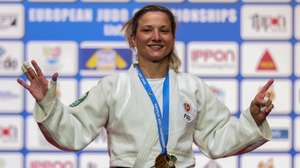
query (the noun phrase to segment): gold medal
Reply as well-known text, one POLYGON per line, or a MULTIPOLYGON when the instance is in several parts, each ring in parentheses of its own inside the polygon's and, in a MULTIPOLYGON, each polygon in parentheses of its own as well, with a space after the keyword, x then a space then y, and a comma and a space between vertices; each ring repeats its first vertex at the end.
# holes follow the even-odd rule
POLYGON ((174 155, 165 154, 161 154, 158 156, 157 157, 155 161, 155 168, 175 168, 175 163, 177 159, 174 155))

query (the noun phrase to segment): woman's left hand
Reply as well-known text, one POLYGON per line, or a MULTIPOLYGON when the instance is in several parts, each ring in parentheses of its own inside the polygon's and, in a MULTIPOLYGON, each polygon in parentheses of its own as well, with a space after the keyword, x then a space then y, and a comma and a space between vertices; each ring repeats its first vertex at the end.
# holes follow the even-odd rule
POLYGON ((255 121, 258 126, 264 121, 271 111, 273 109, 274 105, 273 106, 272 101, 270 98, 270 94, 268 91, 269 87, 273 84, 274 80, 272 79, 270 79, 255 96, 254 101, 253 99, 250 106, 250 110, 251 114, 255 121))

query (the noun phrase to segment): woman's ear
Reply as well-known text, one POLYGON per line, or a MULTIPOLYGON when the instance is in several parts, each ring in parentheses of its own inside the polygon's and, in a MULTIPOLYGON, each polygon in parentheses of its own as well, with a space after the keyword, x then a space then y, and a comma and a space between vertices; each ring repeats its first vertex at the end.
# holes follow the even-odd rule
POLYGON ((130 36, 129 40, 129 44, 131 48, 135 48, 136 47, 136 43, 135 38, 134 36, 130 36))

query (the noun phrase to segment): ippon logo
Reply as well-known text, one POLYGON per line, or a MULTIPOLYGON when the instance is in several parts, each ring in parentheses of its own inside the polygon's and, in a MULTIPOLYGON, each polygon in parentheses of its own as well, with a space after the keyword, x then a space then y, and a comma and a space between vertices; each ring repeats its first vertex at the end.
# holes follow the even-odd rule
POLYGON ((3 14, 5 15, 0 15, 0 29, 6 29, 17 26, 17 16, 13 14, 3 14))
POLYGON ((192 51, 191 56, 192 61, 197 61, 202 58, 203 62, 215 61, 213 62, 234 62, 236 59, 236 55, 234 51, 232 50, 219 50, 221 49, 213 50, 209 49, 205 49, 203 50, 196 50, 192 51))
POLYGON ((75 167, 73 163, 70 161, 32 161, 30 164, 30 168, 73 168, 75 167))
POLYGON ((252 24, 253 29, 258 32, 267 32, 271 31, 274 32, 283 32, 287 30, 287 20, 286 16, 282 15, 273 16, 269 15, 263 15, 256 13, 251 16, 252 24))

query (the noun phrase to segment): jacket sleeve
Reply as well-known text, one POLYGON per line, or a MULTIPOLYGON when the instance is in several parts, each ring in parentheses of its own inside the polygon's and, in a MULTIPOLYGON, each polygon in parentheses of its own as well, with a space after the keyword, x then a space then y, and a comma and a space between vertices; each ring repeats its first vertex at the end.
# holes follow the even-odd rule
POLYGON ((56 88, 56 82, 50 80, 49 88, 47 93, 44 99, 40 102, 35 104, 34 111, 33 115, 37 122, 43 134, 48 141, 49 142, 60 149, 65 150, 71 150, 71 151, 83 149, 85 147, 95 139, 99 133, 101 129, 106 123, 108 119, 108 115, 109 109, 108 105, 109 93, 112 87, 110 83, 106 80, 102 78, 97 85, 92 88, 83 96, 70 105, 68 106, 61 103, 59 99, 55 96, 56 88))
POLYGON ((260 146, 266 142, 271 139, 271 130, 266 120, 258 127, 250 112, 249 108, 241 113, 239 119, 231 115, 229 109, 221 102, 215 96, 204 82, 198 79, 198 89, 195 93, 199 109, 194 133, 193 137, 195 143, 205 155, 209 157, 214 159, 234 155, 236 155, 251 151, 260 146))

